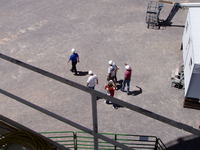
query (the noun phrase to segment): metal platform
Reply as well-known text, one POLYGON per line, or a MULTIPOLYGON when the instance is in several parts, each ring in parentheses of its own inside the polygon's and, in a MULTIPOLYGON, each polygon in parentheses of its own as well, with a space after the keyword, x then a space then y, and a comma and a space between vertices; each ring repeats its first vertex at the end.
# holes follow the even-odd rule
POLYGON ((163 7, 163 4, 157 1, 150 1, 148 4, 146 14, 146 18, 147 28, 158 29, 160 29, 160 23, 159 23, 160 21, 159 16, 161 11, 163 7))

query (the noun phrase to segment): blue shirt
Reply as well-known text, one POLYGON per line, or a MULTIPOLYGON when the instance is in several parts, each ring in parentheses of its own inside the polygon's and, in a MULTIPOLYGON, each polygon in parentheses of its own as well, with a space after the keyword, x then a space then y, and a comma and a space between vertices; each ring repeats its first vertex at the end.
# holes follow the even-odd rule
POLYGON ((73 61, 71 62, 76 62, 78 58, 79 57, 77 53, 73 53, 72 55, 71 53, 69 60, 73 61))

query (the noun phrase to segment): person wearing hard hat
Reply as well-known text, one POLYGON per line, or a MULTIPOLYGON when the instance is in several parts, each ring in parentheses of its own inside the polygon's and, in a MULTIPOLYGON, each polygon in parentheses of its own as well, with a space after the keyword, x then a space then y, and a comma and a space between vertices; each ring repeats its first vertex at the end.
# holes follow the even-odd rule
POLYGON ((90 76, 88 78, 87 83, 87 87, 92 88, 90 89, 95 89, 95 87, 98 83, 98 79, 96 75, 90 70, 89 69, 88 73, 90 76))
POLYGON ((115 64, 117 63, 113 62, 112 65, 114 69, 114 80, 113 78, 115 85, 117 82, 117 72, 119 69, 119 67, 115 64))
POLYGON ((77 71, 76 66, 79 61, 79 56, 77 52, 76 54, 76 50, 73 48, 71 51, 72 53, 69 58, 68 62, 70 62, 71 60, 72 66, 71 71, 75 73, 75 75, 77 75, 77 71))
MULTIPOLYGON (((104 87, 107 93, 107 95, 112 96, 110 97, 114 97, 114 95, 116 88, 114 83, 111 79, 110 82, 109 80, 107 85, 104 86, 106 87, 104 87)), ((116 109, 118 109, 119 105, 114 103, 112 103, 108 100, 105 100, 104 103, 109 104, 113 104, 113 108, 116 109)))
POLYGON ((127 64, 125 64, 125 69, 126 69, 124 73, 124 79, 122 85, 121 91, 125 92, 124 91, 124 90, 127 84, 127 95, 131 94, 130 93, 130 84, 132 71, 131 67, 127 64))
POLYGON ((115 84, 115 79, 114 81, 115 77, 115 68, 113 66, 113 62, 114 61, 110 60, 108 62, 109 65, 108 70, 107 81, 108 81, 112 80, 115 84))

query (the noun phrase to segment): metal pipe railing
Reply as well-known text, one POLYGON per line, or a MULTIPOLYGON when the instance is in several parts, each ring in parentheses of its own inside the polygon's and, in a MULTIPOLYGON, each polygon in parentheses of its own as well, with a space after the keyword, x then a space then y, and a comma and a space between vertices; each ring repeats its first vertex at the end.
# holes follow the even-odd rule
POLYGON ((179 6, 183 8, 183 7, 186 8, 196 7, 200 7, 200 3, 179 3, 179 6))

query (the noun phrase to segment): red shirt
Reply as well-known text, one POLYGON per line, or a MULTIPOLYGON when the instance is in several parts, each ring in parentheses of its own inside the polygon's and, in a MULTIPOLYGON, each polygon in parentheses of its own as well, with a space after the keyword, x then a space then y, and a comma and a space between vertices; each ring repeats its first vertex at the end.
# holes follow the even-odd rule
POLYGON ((115 88, 114 87, 110 87, 107 85, 106 84, 105 89, 106 89, 108 94, 113 97, 114 96, 115 88))
POLYGON ((124 79, 127 80, 131 80, 131 74, 132 70, 126 70, 124 74, 124 79))

